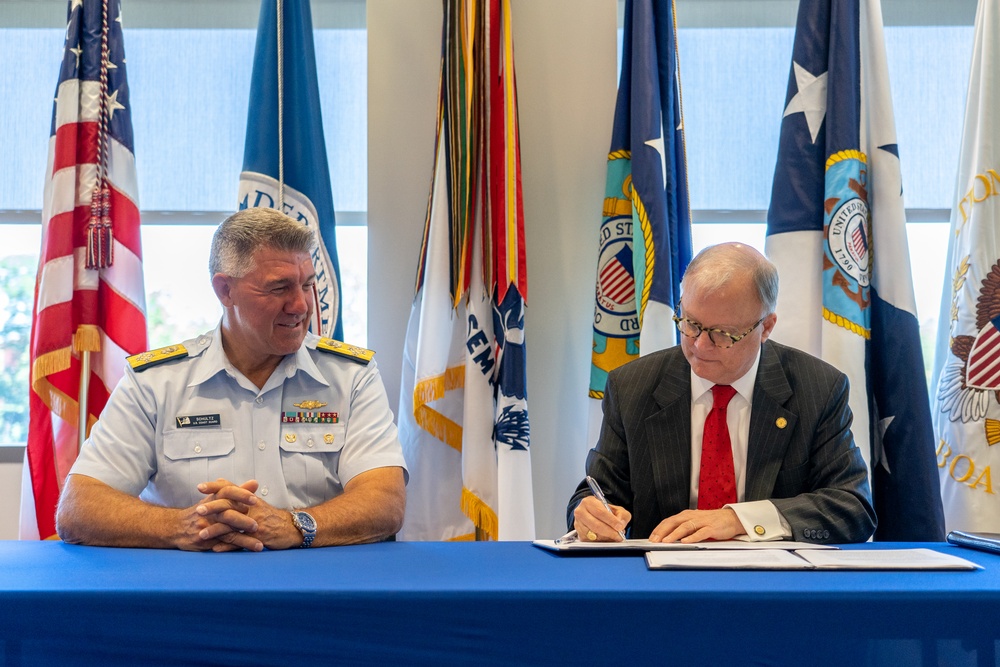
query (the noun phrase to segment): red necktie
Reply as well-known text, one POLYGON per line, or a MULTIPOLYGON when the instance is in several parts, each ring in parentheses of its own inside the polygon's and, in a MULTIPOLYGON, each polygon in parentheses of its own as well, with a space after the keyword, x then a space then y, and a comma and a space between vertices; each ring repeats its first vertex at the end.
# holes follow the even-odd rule
POLYGON ((727 408, 730 401, 737 392, 731 385, 716 385, 712 387, 713 397, 713 406, 705 422, 702 449, 697 510, 721 509, 725 504, 737 502, 736 485, 731 442, 727 422, 727 408))

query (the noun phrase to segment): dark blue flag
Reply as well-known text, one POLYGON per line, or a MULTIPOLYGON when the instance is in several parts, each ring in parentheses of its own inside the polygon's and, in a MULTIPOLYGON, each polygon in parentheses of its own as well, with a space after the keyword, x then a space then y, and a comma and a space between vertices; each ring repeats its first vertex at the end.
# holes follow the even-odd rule
POLYGON ((692 254, 690 215, 676 38, 671 0, 626 0, 622 62, 608 165, 598 264, 590 393, 591 398, 602 398, 608 372, 633 359, 676 343, 672 318, 680 301, 680 280, 692 254))
POLYGON ((315 290, 316 310, 310 330, 319 335, 342 339, 340 280, 335 234, 335 220, 330 175, 324 139, 309 0, 283 0, 281 27, 282 31, 281 68, 279 73, 277 2, 262 0, 252 76, 244 159, 239 188, 239 208, 265 207, 278 209, 313 229, 319 241, 312 257, 317 277, 315 290))
POLYGON ((874 504, 879 522, 875 538, 884 541, 939 541, 945 536, 927 388, 909 262, 899 162, 878 0, 801 0, 768 219, 767 254, 778 266, 782 282, 775 338, 819 356, 841 369, 850 378, 854 437, 871 469, 874 504))

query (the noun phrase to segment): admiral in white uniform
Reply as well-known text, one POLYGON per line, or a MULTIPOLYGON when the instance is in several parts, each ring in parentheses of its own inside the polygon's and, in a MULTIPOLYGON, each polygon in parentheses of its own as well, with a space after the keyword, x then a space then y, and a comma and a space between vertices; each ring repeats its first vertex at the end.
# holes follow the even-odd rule
POLYGON ((312 231, 272 209, 248 209, 228 218, 215 234, 210 265, 213 286, 225 310, 217 330, 174 346, 130 357, 129 365, 69 474, 57 517, 60 536, 67 541, 114 546, 174 547, 197 550, 261 549, 374 541, 393 535, 401 527, 405 497, 406 469, 387 397, 372 352, 305 332, 313 310, 312 231))

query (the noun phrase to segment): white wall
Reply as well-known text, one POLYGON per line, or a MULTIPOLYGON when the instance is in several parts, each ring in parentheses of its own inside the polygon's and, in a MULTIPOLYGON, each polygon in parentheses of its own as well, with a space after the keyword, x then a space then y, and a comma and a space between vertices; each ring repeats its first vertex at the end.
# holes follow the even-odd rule
MULTIPOLYGON (((528 388, 537 537, 553 537, 565 532, 565 503, 583 475, 587 429, 586 421, 597 241, 616 88, 616 0, 512 0, 513 30, 519 104, 529 295, 525 326, 528 350, 528 388)), ((397 405, 402 347, 413 294, 415 274, 431 177, 440 54, 441 0, 368 0, 369 88, 369 346, 374 349, 393 405, 397 405)))
POLYGON ((0 451, 0 540, 17 539, 20 507, 20 496, 23 454, 23 448, 17 447, 7 451, 0 451))

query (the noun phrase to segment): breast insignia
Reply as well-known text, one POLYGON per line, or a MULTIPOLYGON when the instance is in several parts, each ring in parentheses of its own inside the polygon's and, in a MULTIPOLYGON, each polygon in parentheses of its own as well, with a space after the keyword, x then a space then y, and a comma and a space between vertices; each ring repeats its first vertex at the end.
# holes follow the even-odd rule
POLYGON ((188 352, 184 345, 178 344, 168 346, 134 355, 128 357, 127 361, 131 367, 136 372, 141 372, 151 367, 170 360, 183 358, 188 356, 188 352))
POLYGON ((362 363, 366 364, 371 361, 375 353, 374 351, 345 343, 332 339, 323 337, 317 342, 317 349, 327 353, 331 353, 362 363))

